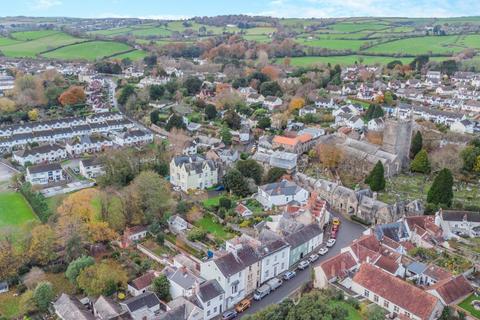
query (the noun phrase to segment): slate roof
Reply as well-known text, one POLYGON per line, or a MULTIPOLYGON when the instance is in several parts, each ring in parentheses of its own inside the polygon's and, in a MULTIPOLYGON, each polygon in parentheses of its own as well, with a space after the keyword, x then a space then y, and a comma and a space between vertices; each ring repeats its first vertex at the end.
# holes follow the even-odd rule
POLYGON ((426 265, 423 263, 415 261, 416 262, 414 262, 407 266, 407 270, 416 274, 423 274, 423 272, 427 269, 427 265, 426 265))
POLYGON ((286 180, 282 180, 281 182, 268 184, 259 187, 261 188, 261 189, 271 196, 282 195, 294 195, 303 189, 293 182, 286 180))
POLYGON ((175 270, 170 268, 168 272, 167 270, 167 276, 170 281, 174 282, 180 286, 181 287, 188 290, 189 289, 193 288, 197 282, 200 283, 204 280, 196 276, 185 268, 179 268, 175 270))
POLYGON ((217 280, 213 279, 215 280, 209 280, 203 283, 199 286, 199 289, 197 294, 200 300, 205 303, 218 296, 224 293, 224 291, 217 281, 217 280))
POLYGON ((63 149, 60 145, 56 144, 51 144, 53 145, 45 145, 29 149, 22 150, 16 153, 19 156, 23 157, 27 157, 31 155, 43 154, 63 149))
POLYGON ((399 241, 403 238, 407 238, 408 237, 408 233, 405 224, 401 221, 397 222, 387 224, 377 225, 375 228, 375 235, 378 241, 382 240, 384 236, 398 242, 399 241))
POLYGON ((467 221, 474 222, 480 222, 480 212, 462 211, 447 210, 443 210, 442 215, 443 220, 446 221, 462 221, 465 217, 467 221))
POLYGON ((46 172, 60 170, 62 170, 62 168, 59 163, 51 163, 49 164, 42 164, 34 166, 28 167, 28 171, 32 174, 46 172))
POLYGON ((155 306, 160 304, 160 300, 159 299, 155 294, 156 293, 148 292, 148 291, 144 293, 135 297, 133 297, 127 300, 122 303, 123 304, 127 307, 130 312, 134 312, 142 308, 146 307, 151 308, 155 306))
POLYGON ((301 245, 306 243, 317 236, 323 232, 318 224, 311 224, 289 235, 285 238, 285 241, 293 248, 295 248, 301 245))
POLYGON ((222 274, 226 277, 228 277, 237 273, 256 262, 260 260, 253 248, 249 246, 245 246, 236 252, 238 254, 231 253, 231 252, 214 260, 215 263, 222 274))
POLYGON ((67 320, 96 320, 93 314, 87 310, 79 300, 64 293, 53 303, 53 305, 56 311, 61 317, 62 319, 67 320))
POLYGON ((216 168, 215 163, 211 160, 207 160, 200 156, 196 155, 187 156, 183 155, 185 156, 178 156, 173 158, 174 163, 178 167, 184 166, 187 172, 194 172, 197 174, 201 174, 203 171, 204 164, 205 165, 209 166, 212 171, 216 168))

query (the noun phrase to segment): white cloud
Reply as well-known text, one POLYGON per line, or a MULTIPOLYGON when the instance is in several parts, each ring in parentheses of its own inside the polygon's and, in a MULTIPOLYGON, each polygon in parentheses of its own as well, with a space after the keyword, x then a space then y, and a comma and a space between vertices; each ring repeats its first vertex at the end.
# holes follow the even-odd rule
POLYGON ((62 1, 60 0, 37 0, 33 3, 33 7, 36 9, 42 9, 40 10, 48 9, 52 7, 57 6, 62 4, 62 1))

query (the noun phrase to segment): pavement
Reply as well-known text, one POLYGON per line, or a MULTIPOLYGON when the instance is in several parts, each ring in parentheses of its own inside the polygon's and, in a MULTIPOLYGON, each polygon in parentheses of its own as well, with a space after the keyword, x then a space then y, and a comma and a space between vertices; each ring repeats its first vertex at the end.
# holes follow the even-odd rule
MULTIPOLYGON (((337 217, 341 220, 341 224, 337 238, 336 244, 330 249, 326 255, 320 257, 317 261, 304 270, 296 270, 296 276, 288 281, 284 281, 282 286, 278 288, 260 301, 252 301, 252 306, 244 312, 237 317, 241 318, 246 315, 255 313, 273 304, 278 304, 303 285, 311 280, 312 274, 312 267, 319 265, 322 262, 334 256, 340 252, 340 250, 348 245, 354 240, 360 237, 366 229, 365 227, 357 223, 353 222, 338 214, 332 214, 332 216, 337 217)), ((328 240, 325 236, 325 241, 328 240)))

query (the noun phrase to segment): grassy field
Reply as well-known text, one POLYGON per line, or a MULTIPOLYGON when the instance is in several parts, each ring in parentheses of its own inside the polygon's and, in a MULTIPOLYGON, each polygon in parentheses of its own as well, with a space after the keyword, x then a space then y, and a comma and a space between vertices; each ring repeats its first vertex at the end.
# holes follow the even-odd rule
MULTIPOLYGON (((85 41, 85 39, 76 38, 69 35, 65 33, 58 32, 47 35, 43 33, 43 37, 37 37, 35 40, 19 42, 14 44, 6 45, 0 45, 0 51, 2 51, 5 56, 10 57, 28 57, 32 58, 44 51, 48 50, 53 49, 60 46, 72 44, 78 42, 85 41)), ((37 32, 42 32, 40 31, 34 31, 37 32)))
POLYGON ((346 56, 340 56, 318 57, 295 57, 291 58, 291 65, 299 67, 304 66, 309 66, 317 64, 327 64, 329 63, 333 65, 337 64, 342 65, 352 65, 356 62, 359 63, 362 59, 362 63, 371 65, 376 64, 386 64, 394 60, 399 60, 403 63, 409 63, 413 60, 410 58, 405 58, 383 57, 370 56, 352 55, 348 55, 346 56))
POLYGON ((14 32, 11 36, 16 39, 22 41, 29 41, 38 39, 53 35, 59 33, 58 31, 50 30, 40 30, 36 31, 32 31, 14 32))
POLYGON ((315 47, 324 48, 335 50, 350 50, 355 51, 361 49, 359 48, 367 42, 363 40, 348 40, 326 39, 314 39, 312 40, 306 39, 298 42, 304 45, 309 46, 315 47))
POLYGON ((335 24, 330 28, 338 32, 355 32, 367 30, 377 30, 384 29, 388 28, 388 25, 376 23, 361 22, 363 23, 341 23, 335 24))
POLYGON ((436 54, 447 54, 461 51, 465 48, 460 45, 457 45, 457 41, 461 40, 459 36, 427 36, 425 37, 420 37, 404 39, 394 41, 376 45, 365 51, 367 52, 374 53, 393 54, 409 54, 413 55, 433 53, 436 54))
POLYGON ((64 47, 44 54, 44 56, 48 58, 63 59, 79 59, 92 60, 101 59, 105 57, 111 56, 131 49, 131 47, 123 43, 107 41, 93 41, 89 42, 83 43, 64 47))
POLYGON ((0 194, 0 228, 5 227, 19 227, 29 222, 34 221, 38 219, 28 203, 25 199, 20 193, 10 192, 4 192, 0 194))
POLYGON ((147 57, 147 52, 140 50, 135 50, 133 51, 113 56, 112 58, 115 59, 123 59, 128 58, 134 61, 143 59, 146 55, 147 57))
POLYGON ((9 38, 4 37, 0 37, 0 47, 3 46, 5 46, 15 44, 19 42, 19 41, 9 38))

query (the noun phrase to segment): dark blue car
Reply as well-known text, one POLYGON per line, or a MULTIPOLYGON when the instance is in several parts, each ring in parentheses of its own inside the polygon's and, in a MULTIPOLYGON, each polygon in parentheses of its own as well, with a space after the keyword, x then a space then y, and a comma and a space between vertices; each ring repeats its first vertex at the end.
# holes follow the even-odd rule
POLYGON ((223 313, 222 318, 224 320, 228 320, 233 319, 237 317, 237 312, 234 310, 230 310, 232 311, 227 311, 223 313))

